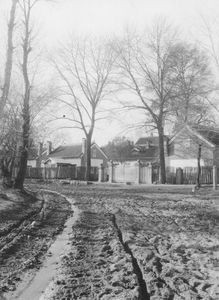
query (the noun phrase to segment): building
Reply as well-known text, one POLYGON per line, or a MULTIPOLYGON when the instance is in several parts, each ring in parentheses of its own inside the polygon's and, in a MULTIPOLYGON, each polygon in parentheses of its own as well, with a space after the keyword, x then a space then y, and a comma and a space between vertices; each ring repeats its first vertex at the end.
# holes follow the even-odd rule
MULTIPOLYGON (((56 167, 62 165, 74 165, 78 167, 82 167, 86 165, 86 140, 84 139, 83 138, 82 143, 78 144, 66 145, 62 145, 53 150, 52 151, 52 146, 50 143, 50 147, 48 150, 46 157, 42 161, 45 167, 56 167)), ((101 165, 106 166, 107 166, 108 157, 107 156, 104 152, 96 143, 92 143, 91 148, 91 167, 98 167, 98 169, 101 165)))
MULTIPOLYGON (((129 160, 139 160, 144 162, 153 163, 158 163, 159 161, 159 140, 158 136, 152 136, 148 137, 142 137, 138 139, 133 148, 131 158, 130 156, 129 160)), ((164 136, 164 147, 165 155, 167 155, 168 151, 168 136, 164 136)))
POLYGON ((193 126, 185 125, 182 129, 177 132, 168 142, 168 154, 166 157, 166 165, 173 168, 197 167, 197 164, 198 152, 200 156, 200 162, 201 166, 211 166, 215 165, 219 166, 219 131, 205 126, 193 126))

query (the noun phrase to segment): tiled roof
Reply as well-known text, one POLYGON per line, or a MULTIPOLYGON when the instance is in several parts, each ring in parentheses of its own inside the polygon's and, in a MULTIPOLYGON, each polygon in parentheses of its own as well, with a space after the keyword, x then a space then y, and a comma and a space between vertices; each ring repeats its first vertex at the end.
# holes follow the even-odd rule
POLYGON ((60 146, 58 147, 49 154, 49 157, 53 157, 68 158, 75 158, 80 157, 80 156, 82 153, 82 145, 80 144, 73 144, 75 145, 70 145, 60 146))

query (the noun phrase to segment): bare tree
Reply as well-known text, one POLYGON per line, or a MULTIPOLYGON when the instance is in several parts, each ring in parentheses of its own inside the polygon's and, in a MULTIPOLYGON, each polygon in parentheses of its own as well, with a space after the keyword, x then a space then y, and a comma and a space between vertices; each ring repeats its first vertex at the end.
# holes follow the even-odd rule
POLYGON ((7 105, 7 109, 4 113, 3 125, 1 129, 0 141, 1 147, 0 152, 1 158, 0 163, 3 179, 3 186, 12 187, 13 183, 12 178, 14 166, 16 163, 18 152, 20 136, 21 124, 19 117, 20 117, 19 107, 12 105, 7 105))
MULTIPOLYGON (((218 76, 219 66, 219 42, 218 38, 219 22, 218 16, 214 17, 210 19, 203 15, 200 15, 203 27, 202 30, 202 35, 201 40, 198 41, 201 46, 204 50, 211 58, 211 62, 212 68, 216 74, 215 79, 217 80, 218 76)), ((207 98, 208 103, 215 111, 219 112, 218 101, 218 93, 215 93, 215 96, 210 98, 212 99, 207 98)), ((218 80, 217 83, 218 85, 218 80)))
POLYGON ((112 82, 112 78, 113 64, 115 60, 114 53, 108 45, 103 43, 101 46, 96 43, 89 40, 78 41, 74 40, 69 45, 61 50, 55 63, 55 67, 59 75, 64 86, 61 87, 58 99, 61 103, 66 105, 71 114, 65 114, 64 119, 69 121, 73 124, 68 127, 82 130, 86 139, 86 156, 85 160, 86 166, 86 180, 90 180, 91 156, 91 146, 92 138, 95 127, 97 121, 104 118, 102 107, 101 103, 110 92, 109 87, 112 82))
POLYGON ((218 71, 219 69, 219 64, 218 45, 219 47, 218 35, 217 33, 219 25, 218 18, 214 19, 216 18, 211 19, 211 21, 202 15, 201 14, 202 25, 203 23, 203 28, 204 40, 208 42, 203 43, 202 41, 202 45, 206 51, 210 54, 213 59, 214 64, 216 67, 218 71))
POLYGON ((23 120, 22 139, 23 144, 22 145, 21 155, 19 164, 19 168, 15 182, 15 188, 23 189, 23 185, 25 177, 27 165, 28 153, 29 142, 30 128, 30 106, 31 88, 28 70, 30 53, 32 49, 31 47, 32 39, 31 15, 33 8, 38 1, 39 0, 22 0, 18 3, 20 3, 20 7, 22 12, 23 20, 23 28, 22 49, 23 53, 22 58, 22 72, 24 83, 24 90, 23 103, 22 116, 23 120))
POLYGON ((176 39, 176 32, 162 21, 155 26, 149 35, 136 36, 127 35, 126 39, 118 42, 114 47, 120 57, 119 62, 119 67, 121 71, 122 85, 124 88, 134 93, 136 97, 131 101, 123 103, 126 108, 145 111, 148 125, 153 126, 157 130, 159 138, 159 155, 161 175, 161 184, 166 182, 165 164, 164 147, 164 129, 166 117, 169 112, 169 104, 174 86, 175 82, 172 77, 172 73, 170 61, 170 51, 176 39))
POLYGON ((212 93, 216 88, 210 67, 209 57, 196 47, 186 43, 179 43, 173 47, 172 47, 170 55, 173 76, 176 77, 174 91, 175 95, 170 103, 171 109, 175 119, 176 127, 181 126, 184 124, 189 124, 212 125, 214 119, 209 106, 208 100, 212 93))
POLYGON ((6 103, 8 98, 11 80, 12 67, 13 63, 13 54, 14 50, 13 43, 13 37, 15 22, 16 12, 16 8, 19 0, 12 0, 12 3, 10 11, 10 17, 8 25, 7 43, 6 58, 6 59, 3 82, 2 91, 0 99, 0 118, 2 118, 4 109, 6 103))

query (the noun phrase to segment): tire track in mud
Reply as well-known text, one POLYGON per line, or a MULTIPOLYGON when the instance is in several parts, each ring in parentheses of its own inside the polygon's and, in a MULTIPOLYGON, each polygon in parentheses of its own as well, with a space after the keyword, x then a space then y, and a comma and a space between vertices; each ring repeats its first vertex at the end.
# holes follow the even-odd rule
POLYGON ((36 220, 39 216, 39 220, 40 222, 43 220, 44 216, 45 205, 46 203, 45 199, 42 194, 41 197, 41 203, 39 209, 30 213, 26 216, 21 219, 18 223, 14 223, 11 227, 2 234, 0 236, 0 259, 3 257, 6 251, 10 251, 11 248, 22 239, 23 235, 22 234, 27 232, 27 230, 31 231, 34 227, 36 224, 36 220))
POLYGON ((119 240, 123 247, 126 253, 130 255, 131 256, 134 273, 136 274, 138 282, 139 288, 139 300, 150 300, 150 296, 147 290, 147 286, 145 281, 143 277, 143 274, 137 260, 134 255, 127 242, 124 242, 122 232, 119 227, 117 223, 115 214, 111 214, 112 221, 113 225, 115 228, 116 229, 119 240))
POLYGON ((69 241, 69 236, 71 232, 72 227, 78 218, 80 213, 78 209, 75 207, 73 198, 69 198, 59 193, 47 190, 45 190, 42 192, 55 195, 60 196, 66 199, 71 205, 72 216, 68 218, 64 226, 64 230, 59 234, 54 242, 48 250, 49 256, 46 257, 41 267, 34 277, 23 282, 18 289, 13 295, 13 299, 27 300, 31 299, 36 300, 46 297, 50 294, 51 283, 53 278, 57 275, 57 271, 62 257, 70 250, 69 241))
POLYGON ((4 252, 10 250, 10 247, 14 246, 14 243, 17 243, 22 237, 22 233, 27 231, 29 228, 30 230, 34 227, 35 223, 32 223, 36 221, 34 220, 39 216, 41 221, 42 221, 42 217, 41 213, 44 211, 45 205, 45 200, 44 197, 41 201, 41 204, 39 209, 37 212, 33 212, 23 218, 17 223, 13 224, 9 230, 5 231, 3 236, 2 234, 0 237, 0 259, 3 254, 4 256, 4 252))
MULTIPOLYGON (((23 216, 19 223, 20 224, 18 228, 11 228, 4 235, 0 242, 1 247, 0 252, 0 300, 3 293, 7 293, 11 291, 15 291, 18 283, 22 282, 25 274, 35 273, 39 269, 42 262, 42 256, 46 253, 54 238, 63 228, 65 220, 69 214, 69 205, 65 199, 60 200, 57 196, 54 199, 50 196, 40 192, 36 193, 36 195, 30 192, 34 198, 37 196, 38 202, 33 203, 32 211, 27 211, 25 216, 23 216)), ((18 224, 18 215, 14 223, 18 224)), ((31 210, 31 205, 27 207, 31 210)))
POLYGON ((84 209, 80 207, 81 214, 79 219, 72 228, 72 233, 70 237, 71 243, 71 251, 63 258, 59 276, 54 279, 53 291, 47 299, 87 299, 102 300, 119 299, 123 300, 130 299, 140 299, 136 273, 133 271, 133 267, 130 254, 126 253, 122 245, 119 240, 116 228, 113 226, 111 217, 108 213, 100 214, 89 209, 84 209))

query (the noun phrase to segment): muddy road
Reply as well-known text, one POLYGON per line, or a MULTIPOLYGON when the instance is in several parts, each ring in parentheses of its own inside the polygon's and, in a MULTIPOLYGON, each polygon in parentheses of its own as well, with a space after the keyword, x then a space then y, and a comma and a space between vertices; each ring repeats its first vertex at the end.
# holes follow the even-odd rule
MULTIPOLYGON (((53 278, 49 278, 49 284, 43 287, 39 299, 51 300, 60 299, 64 300, 75 299, 157 299, 191 300, 200 299, 219 299, 219 218, 218 205, 219 193, 204 189, 194 195, 189 187, 139 187, 108 185, 73 186, 49 185, 38 186, 30 185, 31 190, 48 189, 60 192, 68 199, 74 199, 72 210, 77 212, 77 217, 71 224, 63 246, 66 250, 59 257, 53 278)), ((69 205, 64 201, 61 206, 60 199, 67 199, 60 196, 54 206, 59 205, 59 211, 64 211, 62 222, 66 217, 66 209, 71 210, 69 205), (65 202, 66 208, 62 207, 65 202)), ((10 280, 4 285, 5 279, 1 272, 1 286, 8 286, 3 295, 8 299, 13 299, 8 297, 17 293, 10 291, 10 280)), ((42 260, 32 268, 39 267, 38 276, 45 266, 46 257, 42 255, 42 260)), ((13 284, 13 289, 18 289, 23 284, 13 284)), ((42 204, 38 203, 36 208, 39 214, 42 204)), ((18 270, 17 275, 8 279, 19 277, 22 270, 18 270)), ((38 234, 45 232, 43 224, 38 234)), ((13 255, 16 262, 18 258, 14 251, 13 255)), ((74 217, 74 213, 68 219, 69 221, 74 217)), ((53 217, 54 223, 58 215, 53 217)), ((51 197, 55 194, 47 193, 51 197)), ((8 259, 12 256, 9 252, 8 259)))

